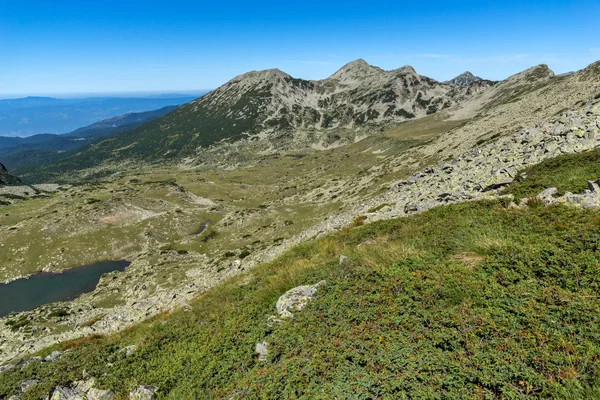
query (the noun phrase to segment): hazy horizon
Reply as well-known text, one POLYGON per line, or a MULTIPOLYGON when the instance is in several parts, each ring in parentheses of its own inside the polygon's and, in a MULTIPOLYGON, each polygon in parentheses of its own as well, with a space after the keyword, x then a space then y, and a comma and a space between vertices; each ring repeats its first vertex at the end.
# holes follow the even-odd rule
POLYGON ((107 97, 116 98, 142 98, 164 96, 174 97, 179 96, 185 97, 190 96, 200 96, 214 89, 200 89, 198 90, 178 90, 154 91, 150 90, 146 91, 116 92, 83 92, 41 93, 0 93, 0 100, 7 100, 20 99, 30 97, 46 97, 60 99, 74 99, 97 98, 107 97))

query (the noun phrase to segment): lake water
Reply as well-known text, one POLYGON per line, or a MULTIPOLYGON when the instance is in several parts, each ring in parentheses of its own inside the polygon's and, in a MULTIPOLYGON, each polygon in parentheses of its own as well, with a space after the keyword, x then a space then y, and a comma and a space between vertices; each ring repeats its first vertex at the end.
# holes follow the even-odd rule
POLYGON ((42 305, 59 301, 71 300, 84 293, 93 291, 103 274, 114 271, 123 271, 131 262, 122 260, 120 261, 105 261, 66 270, 56 274, 43 272, 31 276, 27 279, 19 279, 6 284, 0 284, 0 318, 12 312, 28 311, 42 305))

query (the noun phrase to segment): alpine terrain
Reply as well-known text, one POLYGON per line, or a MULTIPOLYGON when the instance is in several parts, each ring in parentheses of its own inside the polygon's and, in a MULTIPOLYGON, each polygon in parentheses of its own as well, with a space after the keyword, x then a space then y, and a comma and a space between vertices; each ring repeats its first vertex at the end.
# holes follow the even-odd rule
POLYGON ((323 80, 302 80, 277 69, 247 72, 189 103, 148 118, 111 120, 69 134, 84 139, 81 145, 48 149, 42 144, 17 144, 21 152, 1 153, 11 171, 0 165, 0 301, 7 302, 10 285, 34 285, 45 276, 68 280, 72 273, 108 260, 127 263, 94 279, 89 289, 70 297, 9 313, 0 318, 0 398, 56 399, 449 398, 600 398, 600 162, 600 61, 568 74, 555 75, 546 64, 535 66, 500 81, 487 80, 466 72, 444 83, 422 75, 409 66, 386 71, 359 58, 323 80), (55 152, 44 163, 22 162, 24 151, 55 152))

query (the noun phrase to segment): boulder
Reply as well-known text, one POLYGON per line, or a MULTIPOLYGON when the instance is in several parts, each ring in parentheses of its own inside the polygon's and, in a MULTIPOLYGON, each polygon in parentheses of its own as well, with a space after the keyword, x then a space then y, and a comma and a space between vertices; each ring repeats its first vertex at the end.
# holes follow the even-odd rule
POLYGON ((263 342, 257 343, 255 349, 255 355, 256 353, 260 362, 267 362, 269 342, 263 341, 263 342))
POLYGON ((57 386, 54 391, 50 399, 51 400, 85 400, 85 397, 81 393, 74 389, 66 388, 68 387, 57 386))
POLYGON ((72 387, 77 391, 82 393, 86 393, 95 386, 95 378, 92 377, 84 381, 82 380, 73 382, 72 387))
POLYGON ((599 183, 600 185, 600 179, 596 180, 598 181, 587 181, 588 187, 589 190, 594 193, 600 193, 600 188, 599 183))
POLYGON ((54 351, 43 360, 46 362, 56 362, 61 357, 62 353, 61 351, 54 351))
POLYGON ((278 299, 276 306, 278 314, 283 318, 293 318, 293 312, 297 312, 301 311, 308 301, 313 300, 319 287, 325 285, 326 281, 323 280, 313 285, 300 286, 289 290, 278 299))
POLYGON ((546 205, 552 204, 554 201, 553 195, 557 193, 557 188, 549 188, 547 189, 546 189, 536 196, 539 200, 543 201, 546 205))
POLYGON ((86 393, 87 400, 112 400, 115 398, 115 394, 110 390, 103 390, 92 388, 86 393))
POLYGON ((126 358, 132 355, 135 351, 137 347, 138 346, 133 345, 129 345, 131 346, 128 346, 119 350, 118 352, 120 353, 124 353, 126 358))
POLYGON ((154 400, 156 397, 156 392, 157 388, 153 386, 141 385, 131 390, 130 389, 129 398, 132 400, 154 400))

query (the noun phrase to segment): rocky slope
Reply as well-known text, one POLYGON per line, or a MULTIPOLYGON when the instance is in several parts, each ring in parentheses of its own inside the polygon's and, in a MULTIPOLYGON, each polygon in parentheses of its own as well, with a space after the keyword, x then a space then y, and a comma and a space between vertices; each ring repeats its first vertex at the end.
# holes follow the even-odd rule
MULTIPOLYGON (((64 312, 57 322, 62 326, 56 334, 46 327, 47 317, 56 309, 55 305, 41 307, 34 311, 0 319, 0 343, 3 349, 2 361, 37 351, 54 343, 86 335, 116 332, 163 311, 179 307, 224 279, 260 264, 270 261, 297 245, 343 228, 360 218, 361 222, 395 218, 421 212, 440 205, 497 197, 500 189, 519 177, 518 172, 526 167, 558 155, 580 152, 598 147, 600 143, 600 104, 596 103, 563 114, 555 118, 504 137, 492 143, 475 148, 446 161, 429 166, 393 186, 389 191, 356 205, 347 211, 336 214, 288 239, 255 251, 248 251, 241 257, 238 252, 233 258, 213 257, 194 253, 180 254, 175 251, 156 252, 150 249, 138 254, 124 274, 108 274, 99 285, 97 290, 74 301, 59 306, 64 312), (179 284, 172 279, 166 284, 159 284, 151 278, 156 265, 176 277, 182 273, 185 278, 179 284), (99 307, 100 300, 116 292, 126 293, 124 304, 110 308, 99 307), (12 329, 15 320, 27 320, 27 329, 12 329)), ((600 207, 599 196, 565 196, 559 200, 547 198, 549 194, 542 194, 547 203, 561 201, 579 207, 600 207)))
POLYGON ((198 166, 235 168, 262 155, 309 149, 329 149, 360 141, 398 123, 417 120, 426 116, 437 115, 454 121, 469 122, 469 130, 459 140, 454 136, 435 151, 445 152, 456 147, 454 155, 471 147, 478 141, 496 135, 502 135, 574 106, 584 104, 597 94, 598 80, 592 72, 594 67, 565 76, 557 76, 545 65, 536 66, 497 83, 463 76, 460 80, 466 86, 443 83, 418 75, 410 66, 388 71, 369 65, 361 59, 346 65, 330 77, 319 81, 307 81, 294 78, 279 70, 254 71, 237 77, 210 93, 145 126, 86 147, 67 159, 34 170, 19 170, 19 175, 30 181, 72 181, 102 178, 124 169, 148 164, 198 166))

